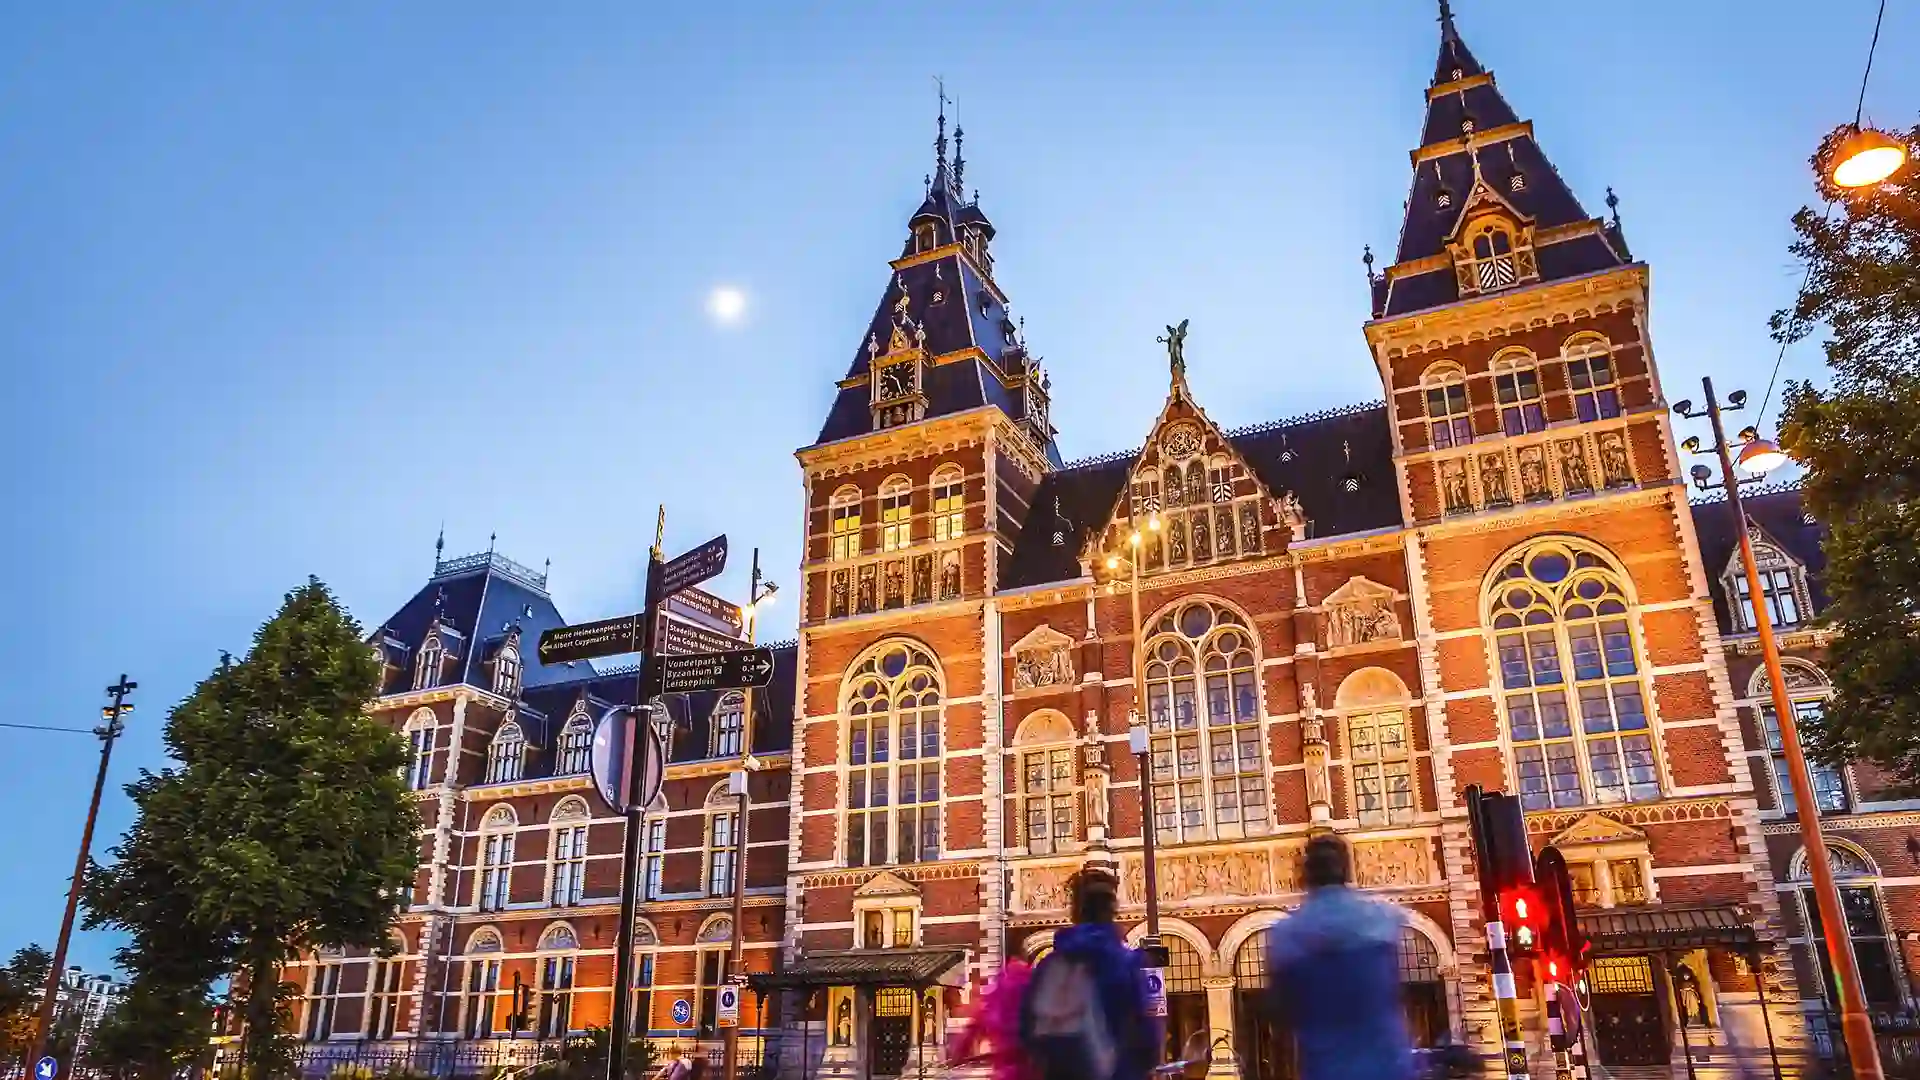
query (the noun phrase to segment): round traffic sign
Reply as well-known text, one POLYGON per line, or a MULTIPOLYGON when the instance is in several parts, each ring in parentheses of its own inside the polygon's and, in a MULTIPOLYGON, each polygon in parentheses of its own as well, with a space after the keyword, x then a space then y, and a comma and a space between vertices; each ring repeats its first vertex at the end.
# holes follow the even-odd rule
POLYGON ((692 1019, 692 1010, 691 1003, 685 999, 679 999, 674 1002, 672 1009, 672 1017, 675 1024, 680 1025, 685 1025, 690 1023, 692 1019))
POLYGON ((57 1060, 50 1056, 43 1056, 35 1062, 34 1073, 36 1080, 54 1080, 58 1074, 59 1068, 57 1060))

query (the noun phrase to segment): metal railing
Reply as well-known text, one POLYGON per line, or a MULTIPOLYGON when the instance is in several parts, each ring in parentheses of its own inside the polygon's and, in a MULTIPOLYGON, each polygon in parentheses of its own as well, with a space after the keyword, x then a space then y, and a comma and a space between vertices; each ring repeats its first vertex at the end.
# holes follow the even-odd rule
MULTIPOLYGON (((569 1047, 576 1054, 592 1043, 581 1036, 566 1039, 400 1040, 377 1042, 362 1040, 300 1044, 293 1054, 294 1073, 301 1080, 405 1080, 409 1078, 479 1077, 489 1080, 513 1080, 560 1063, 569 1047)), ((666 1039, 648 1040, 648 1067, 638 1075, 651 1077, 682 1054, 704 1058, 713 1077, 719 1075, 726 1056, 721 1045, 666 1039)), ((768 1080, 778 1071, 781 1037, 744 1039, 736 1055, 742 1080, 768 1080)), ((212 1080, 238 1078, 242 1071, 237 1043, 217 1048, 209 1075, 212 1080)))

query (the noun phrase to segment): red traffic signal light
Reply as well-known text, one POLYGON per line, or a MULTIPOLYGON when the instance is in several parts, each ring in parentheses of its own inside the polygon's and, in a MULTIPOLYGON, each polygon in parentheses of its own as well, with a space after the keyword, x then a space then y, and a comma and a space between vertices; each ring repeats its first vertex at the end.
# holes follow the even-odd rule
POLYGON ((1501 893, 1502 921, 1505 925, 1509 950, 1516 955, 1534 955, 1545 948, 1548 913, 1535 888, 1531 886, 1519 886, 1501 893))

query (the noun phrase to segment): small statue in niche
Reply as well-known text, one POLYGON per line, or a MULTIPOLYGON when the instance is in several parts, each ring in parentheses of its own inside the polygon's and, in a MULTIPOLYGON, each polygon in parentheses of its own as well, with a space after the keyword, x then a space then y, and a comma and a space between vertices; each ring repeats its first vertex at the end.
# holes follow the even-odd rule
POLYGON ((1261 549, 1261 524, 1259 507, 1253 503, 1243 503, 1240 509, 1241 527, 1241 550, 1248 554, 1258 553, 1261 549))
POLYGON ((1464 465, 1459 459, 1452 459, 1442 463, 1441 470, 1447 512, 1461 512, 1471 510, 1472 506, 1468 482, 1464 465))
POLYGON ((1170 562, 1174 564, 1184 564, 1187 560, 1187 555, 1184 519, 1177 517, 1165 520, 1165 531, 1167 536, 1170 562))
POLYGON ((887 565, 885 580, 885 602, 887 607, 892 608, 904 606, 904 594, 905 576, 902 562, 894 562, 887 565))
POLYGON ((1550 497, 1544 451, 1539 445, 1523 447, 1518 453, 1522 496, 1529 501, 1550 497))
POLYGON ((1301 502, 1293 491, 1289 490, 1280 498, 1279 514, 1288 526, 1292 537, 1304 538, 1308 522, 1301 502))
POLYGON ((1617 432, 1610 432, 1600 436, 1598 441, 1604 482, 1608 487, 1626 485, 1633 483, 1624 437, 1617 432))
POLYGON ((1109 823, 1108 768, 1103 764, 1087 767, 1082 776, 1085 801, 1085 817, 1090 837, 1097 836, 1103 837, 1109 823))
POLYGON ((1211 560, 1212 556, 1210 532, 1207 512, 1203 509, 1196 513, 1192 521, 1192 544, 1195 562, 1211 560))
POLYGON ((859 613, 870 613, 876 609, 876 586, 874 569, 870 566, 861 568, 858 586, 857 602, 857 609, 859 613))
POLYGON ((1562 466, 1565 489, 1570 492, 1583 492, 1591 489, 1587 462, 1583 446, 1579 440, 1568 440, 1557 443, 1562 466))
POLYGON ((830 616, 844 616, 848 614, 849 591, 849 576, 846 570, 838 570, 832 574, 830 616))
POLYGON ((852 1033, 852 1019, 851 1000, 842 997, 835 1010, 834 1035, 834 1045, 843 1047, 851 1045, 852 1033))
POLYGON ((1480 472, 1483 494, 1488 505, 1503 505, 1512 502, 1508 489, 1505 463, 1502 457, 1496 454, 1489 454, 1480 458, 1480 472))
POLYGON ((932 555, 921 555, 915 559, 913 575, 913 599, 915 603, 922 603, 932 599, 932 555))
POLYGON ((1215 524, 1215 534, 1218 539, 1218 554, 1222 557, 1230 557, 1235 553, 1233 512, 1231 508, 1223 506, 1216 509, 1215 524))
POLYGON ((958 555, 950 553, 942 565, 941 592, 942 599, 955 599, 961 595, 961 568, 958 555))

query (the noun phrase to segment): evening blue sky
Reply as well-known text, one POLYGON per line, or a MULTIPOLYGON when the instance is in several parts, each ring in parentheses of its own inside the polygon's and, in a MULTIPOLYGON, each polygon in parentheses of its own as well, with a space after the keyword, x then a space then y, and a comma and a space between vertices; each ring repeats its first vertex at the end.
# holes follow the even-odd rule
MULTIPOLYGON (((560 611, 578 621, 630 611, 657 501, 667 503, 670 549, 729 532, 737 555, 724 587, 742 591, 747 551, 758 543, 774 580, 790 582, 799 557, 801 477, 791 451, 812 439, 873 311, 932 162, 934 75, 943 75, 967 130, 968 183, 998 227, 996 271, 1053 378, 1054 418, 1068 459, 1138 444, 1165 396, 1161 326, 1190 317, 1189 381, 1212 417, 1231 427, 1381 396, 1364 341, 1363 243, 1391 258, 1437 43, 1434 6, 1421 0, 1215 4, 196 4, 0 3, 0 348, 7 398, 0 677, 14 722, 86 726, 123 669, 141 683, 95 844, 103 852, 131 818, 120 784, 161 761, 166 710, 313 572, 374 626, 424 582, 442 522, 451 555, 487 548, 552 571, 560 611), (730 328, 706 318, 705 295, 725 283, 747 292, 746 318, 730 328)), ((1652 340, 1671 397, 1689 396, 1703 373, 1761 396, 1774 355, 1765 320, 1799 285, 1787 218, 1811 196, 1803 160, 1825 129, 1851 116, 1874 3, 1456 0, 1460 30, 1592 214, 1613 185, 1635 255, 1653 265, 1652 340)), ((0 950, 54 938, 96 756, 89 737, 1 728, 0 950)), ((1920 110, 1920 38, 1920 3, 1890 4, 1868 112, 1903 124, 1920 110)), ((112 937, 78 940, 73 962, 106 965, 112 937)), ((1817 349, 1789 351, 1786 376, 1819 375, 1817 349)), ((769 613, 777 637, 792 633, 792 606, 769 613)))

